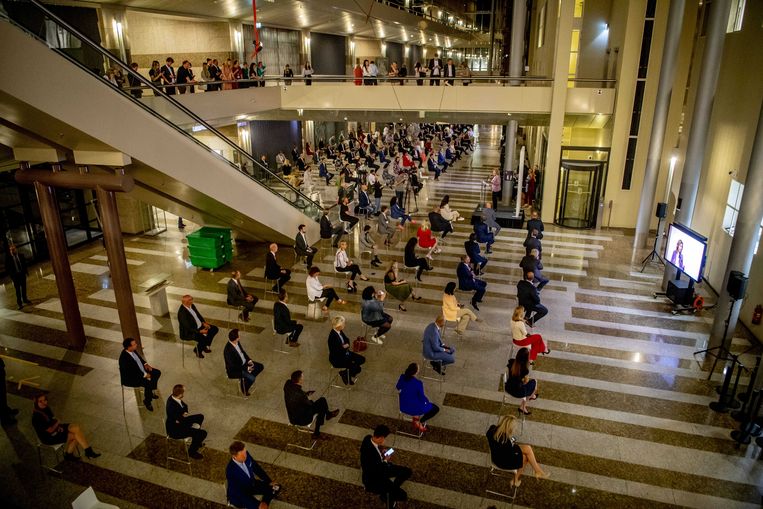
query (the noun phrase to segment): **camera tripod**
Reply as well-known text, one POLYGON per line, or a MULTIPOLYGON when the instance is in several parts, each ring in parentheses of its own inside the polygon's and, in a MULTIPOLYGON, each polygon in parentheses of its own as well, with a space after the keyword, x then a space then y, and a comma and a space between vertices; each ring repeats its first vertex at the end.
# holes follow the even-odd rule
POLYGON ((653 263, 657 262, 664 266, 665 263, 660 255, 656 250, 657 246, 660 236, 660 228, 663 218, 659 217, 658 218, 657 232, 654 241, 653 249, 651 251, 642 261, 642 267, 640 271, 642 274, 645 268, 649 263, 653 263))
POLYGON ((405 209, 409 215, 411 214, 418 213, 417 193, 413 189, 411 182, 411 177, 409 173, 408 177, 404 196, 404 200, 405 209), (411 197, 412 195, 415 209, 411 211, 410 206, 411 197))

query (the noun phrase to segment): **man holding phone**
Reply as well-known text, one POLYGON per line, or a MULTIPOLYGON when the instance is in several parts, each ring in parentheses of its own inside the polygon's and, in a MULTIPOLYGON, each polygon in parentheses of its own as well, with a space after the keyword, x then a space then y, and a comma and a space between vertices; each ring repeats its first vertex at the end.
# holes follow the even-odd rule
POLYGON ((314 402, 308 398, 316 391, 310 390, 305 392, 302 387, 303 383, 303 371, 297 370, 291 374, 290 379, 286 381, 283 388, 284 392, 284 399, 290 424, 304 426, 310 424, 316 414, 315 428, 312 437, 316 439, 328 440, 328 436, 320 434, 320 429, 326 420, 331 420, 339 414, 339 409, 329 411, 328 403, 325 397, 321 397, 314 402))
POLYGON ((394 453, 394 449, 384 447, 385 438, 390 434, 390 429, 385 425, 378 425, 371 434, 365 436, 362 442, 360 450, 363 483, 367 491, 378 494, 388 509, 392 508, 397 501, 407 501, 407 494, 400 486, 412 476, 411 468, 393 464, 390 460, 394 453))

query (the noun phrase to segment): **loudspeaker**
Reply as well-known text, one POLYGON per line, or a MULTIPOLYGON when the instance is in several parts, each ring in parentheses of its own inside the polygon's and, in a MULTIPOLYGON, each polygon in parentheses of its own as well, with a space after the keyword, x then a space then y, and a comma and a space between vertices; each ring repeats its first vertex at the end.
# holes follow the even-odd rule
POLYGON ((694 299, 694 289, 690 285, 688 280, 669 280, 666 291, 666 296, 674 303, 678 305, 688 305, 692 303, 694 299))
POLYGON ((748 281, 748 277, 739 271, 730 271, 729 277, 726 289, 730 297, 734 300, 740 300, 744 298, 748 281))
POLYGON ((661 202, 657 204, 657 206, 655 214, 657 218, 663 219, 666 217, 667 213, 667 203, 661 202))

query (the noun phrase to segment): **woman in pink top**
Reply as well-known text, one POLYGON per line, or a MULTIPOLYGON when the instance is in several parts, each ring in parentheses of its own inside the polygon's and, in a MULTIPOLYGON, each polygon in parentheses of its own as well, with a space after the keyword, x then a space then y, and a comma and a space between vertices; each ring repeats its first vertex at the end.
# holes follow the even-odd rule
POLYGON ((492 205, 494 210, 497 210, 498 199, 501 197, 501 178, 498 169, 493 169, 491 178, 488 183, 490 185, 492 193, 492 205))

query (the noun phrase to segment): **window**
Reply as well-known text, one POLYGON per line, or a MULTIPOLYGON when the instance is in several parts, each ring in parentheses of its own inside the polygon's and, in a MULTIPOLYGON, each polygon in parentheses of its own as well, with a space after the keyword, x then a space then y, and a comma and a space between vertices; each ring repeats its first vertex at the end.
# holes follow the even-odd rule
POLYGON ((545 39, 546 10, 546 3, 540 9, 538 19, 537 45, 538 48, 540 48, 544 45, 545 39))
POLYGON ((726 33, 728 33, 741 31, 742 27, 745 6, 746 0, 732 0, 726 33))
POLYGON ((574 17, 577 18, 582 18, 583 14, 584 4, 584 0, 575 0, 574 13, 574 17))
POLYGON ((578 59, 580 40, 580 30, 572 30, 571 42, 570 57, 568 71, 568 88, 573 88, 575 85, 574 79, 577 73, 578 59))
MULTIPOLYGON (((744 191, 744 185, 736 180, 732 179, 730 186, 727 202, 722 225, 723 230, 733 237, 744 191)), ((763 233, 763 221, 762 221, 753 254, 757 254, 760 238, 763 233)))

